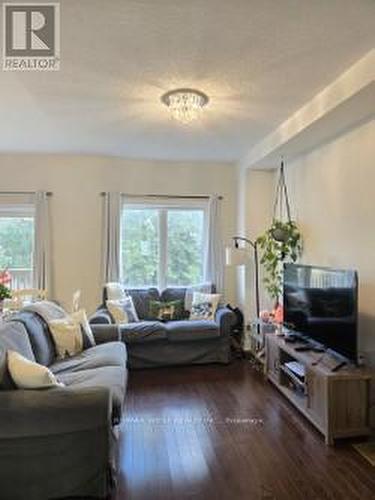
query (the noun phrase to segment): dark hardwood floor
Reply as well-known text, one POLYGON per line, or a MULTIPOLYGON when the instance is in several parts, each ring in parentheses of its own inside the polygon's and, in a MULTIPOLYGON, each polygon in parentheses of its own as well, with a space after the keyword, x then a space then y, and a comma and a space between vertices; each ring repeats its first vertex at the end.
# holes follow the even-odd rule
POLYGON ((292 500, 297 499, 368 500, 375 499, 375 469, 353 450, 348 442, 341 443, 332 448, 326 447, 320 434, 247 362, 236 361, 228 366, 201 366, 138 371, 130 373, 125 419, 122 425, 121 436, 119 487, 116 500, 216 499, 221 500, 259 499, 292 500))

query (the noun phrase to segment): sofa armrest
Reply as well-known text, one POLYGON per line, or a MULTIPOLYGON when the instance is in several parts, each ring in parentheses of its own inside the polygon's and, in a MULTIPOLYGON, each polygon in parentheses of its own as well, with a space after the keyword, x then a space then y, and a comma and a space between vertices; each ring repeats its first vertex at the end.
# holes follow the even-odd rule
POLYGON ((120 329, 118 325, 114 324, 90 324, 96 343, 97 344, 101 344, 109 342, 117 341, 121 341, 120 329))
POLYGON ((219 326, 221 336, 229 336, 231 331, 231 327, 235 324, 236 317, 232 310, 227 307, 219 307, 216 312, 215 317, 215 321, 219 326))
POLYGON ((100 308, 90 317, 89 322, 92 325, 96 324, 100 324, 109 325, 113 323, 112 318, 108 311, 104 308, 100 308))
POLYGON ((82 389, 58 388, 39 390, 13 390, 0 392, 0 439, 48 436, 101 428, 111 425, 111 397, 108 389, 100 387, 82 389))

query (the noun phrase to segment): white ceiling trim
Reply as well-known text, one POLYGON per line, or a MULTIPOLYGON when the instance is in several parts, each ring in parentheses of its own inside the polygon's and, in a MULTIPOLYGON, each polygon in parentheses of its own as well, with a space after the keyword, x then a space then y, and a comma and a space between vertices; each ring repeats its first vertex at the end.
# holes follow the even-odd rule
POLYGON ((248 152, 240 163, 240 168, 277 168, 281 155, 293 157, 350 127, 350 125, 360 122, 374 115, 375 109, 375 48, 353 65, 332 83, 319 93, 248 152))

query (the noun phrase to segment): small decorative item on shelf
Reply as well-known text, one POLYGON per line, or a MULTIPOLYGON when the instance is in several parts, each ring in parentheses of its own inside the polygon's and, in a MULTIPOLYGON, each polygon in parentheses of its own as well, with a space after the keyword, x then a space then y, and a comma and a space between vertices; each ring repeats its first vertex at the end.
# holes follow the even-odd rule
POLYGON ((282 330, 284 314, 283 306, 279 303, 277 303, 272 313, 273 319, 273 323, 274 323, 276 327, 275 332, 278 336, 283 334, 282 330))
POLYGON ((266 310, 264 310, 260 312, 260 320, 265 323, 267 323, 271 322, 272 318, 270 312, 266 310))

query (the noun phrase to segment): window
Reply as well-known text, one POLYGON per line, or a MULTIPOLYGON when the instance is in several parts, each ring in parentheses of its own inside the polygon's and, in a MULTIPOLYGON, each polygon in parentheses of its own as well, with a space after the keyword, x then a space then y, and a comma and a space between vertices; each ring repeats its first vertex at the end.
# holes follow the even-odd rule
POLYGON ((0 208, 0 270, 8 269, 12 280, 10 285, 12 289, 28 288, 32 287, 33 269, 34 222, 33 210, 33 206, 2 205, 0 208))
POLYGON ((123 208, 121 226, 121 238, 122 280, 127 287, 140 287, 155 286, 162 289, 168 286, 186 286, 201 283, 203 279, 203 259, 206 211, 204 206, 168 206, 125 204, 123 208))

